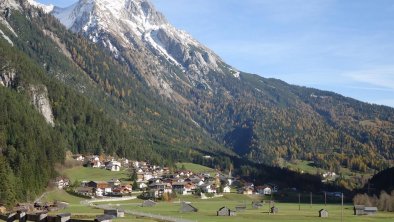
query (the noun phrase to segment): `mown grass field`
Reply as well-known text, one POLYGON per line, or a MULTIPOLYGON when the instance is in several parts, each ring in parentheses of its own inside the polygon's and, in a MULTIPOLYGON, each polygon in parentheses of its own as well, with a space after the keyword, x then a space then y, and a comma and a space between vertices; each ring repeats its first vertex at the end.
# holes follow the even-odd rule
POLYGON ((195 173, 216 173, 216 170, 208 167, 197 164, 186 162, 176 163, 177 168, 180 169, 181 169, 183 165, 185 169, 188 170, 189 170, 195 173))
MULTIPOLYGON (((301 208, 300 212, 298 204, 288 203, 276 203, 276 205, 279 209, 279 213, 274 215, 272 214, 268 214, 269 205, 265 204, 261 209, 253 209, 251 205, 252 201, 258 199, 254 196, 248 196, 237 194, 228 194, 223 197, 206 200, 203 200, 192 197, 187 197, 181 198, 181 200, 190 201, 194 207, 200 210, 196 213, 180 213, 180 205, 178 199, 173 202, 159 202, 155 207, 147 208, 140 207, 135 201, 128 203, 113 203, 114 205, 124 209, 176 217, 193 220, 193 221, 220 222, 229 221, 240 222, 245 221, 249 222, 266 221, 320 221, 341 221, 341 208, 340 204, 332 204, 325 206, 321 204, 315 204, 311 206, 308 204, 301 204, 301 208), (216 212, 220 207, 227 206, 234 210, 237 205, 243 204, 244 202, 247 206, 247 210, 243 212, 237 212, 237 216, 233 217, 220 217, 216 216, 216 212), (329 212, 329 218, 318 218, 318 211, 323 208, 327 209, 329 212)), ((394 213, 379 212, 376 216, 353 216, 352 205, 345 205, 343 212, 343 221, 353 221, 357 222, 370 221, 394 221, 394 213)), ((141 199, 139 203, 143 203, 141 199)))
POLYGON ((118 172, 113 172, 108 170, 95 168, 81 167, 77 167, 73 168, 67 169, 62 172, 73 182, 77 180, 80 181, 92 181, 90 180, 99 181, 107 181, 114 178, 115 179, 119 179, 122 181, 129 181, 131 176, 129 171, 127 170, 122 170, 118 172))

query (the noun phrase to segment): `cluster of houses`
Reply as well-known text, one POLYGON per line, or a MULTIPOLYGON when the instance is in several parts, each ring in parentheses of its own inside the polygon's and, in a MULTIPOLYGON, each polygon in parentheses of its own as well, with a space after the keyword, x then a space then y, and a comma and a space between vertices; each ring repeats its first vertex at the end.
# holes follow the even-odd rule
POLYGON ((122 184, 120 180, 116 179, 112 179, 108 181, 88 181, 90 182, 85 181, 81 182, 81 186, 79 187, 74 188, 73 192, 80 195, 91 197, 115 196, 124 196, 131 195, 132 191, 132 186, 129 184, 122 184))
POLYGON ((94 155, 90 156, 86 156, 86 157, 80 154, 75 154, 77 155, 73 155, 73 158, 78 161, 83 162, 84 167, 88 167, 99 168, 104 169, 112 171, 120 171, 121 167, 128 168, 129 166, 129 160, 125 158, 124 158, 117 160, 111 157, 101 158, 98 156, 94 155))
MULTIPOLYGON (((132 190, 138 190, 143 192, 143 197, 147 199, 154 198, 161 198, 166 193, 170 194, 175 193, 181 195, 188 195, 204 193, 214 195, 218 193, 230 193, 233 187, 238 187, 233 191, 247 195, 257 194, 264 195, 270 195, 278 190, 275 185, 256 186, 252 183, 242 182, 229 175, 225 175, 220 172, 214 173, 195 173, 189 170, 180 170, 172 173, 169 168, 155 165, 142 161, 131 161, 127 159, 115 159, 111 157, 88 156, 76 155, 72 157, 78 161, 82 162, 85 167, 101 168, 112 171, 120 171, 121 168, 130 169, 130 173, 132 177, 134 187, 130 184, 123 184, 117 179, 113 179, 109 181, 86 181, 82 182, 80 187, 75 188, 74 192, 80 195, 95 197, 110 196, 122 196, 131 194, 132 190)), ((68 186, 70 182, 65 178, 57 178, 55 184, 58 188, 62 189, 68 186)))

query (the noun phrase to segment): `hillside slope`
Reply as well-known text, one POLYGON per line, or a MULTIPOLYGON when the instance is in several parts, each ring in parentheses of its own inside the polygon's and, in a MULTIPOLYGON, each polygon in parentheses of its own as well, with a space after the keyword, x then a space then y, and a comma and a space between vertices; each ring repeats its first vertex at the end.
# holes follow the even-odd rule
POLYGON ((290 85, 279 80, 263 78, 259 76, 240 72, 225 63, 216 54, 184 32, 175 28, 161 15, 148 0, 92 0, 80 1, 65 9, 56 8, 53 13, 66 27, 107 50, 117 60, 123 62, 135 70, 144 85, 160 96, 167 103, 179 110, 187 117, 186 121, 196 123, 217 141, 231 148, 238 154, 254 161, 281 166, 283 161, 298 159, 314 160, 317 164, 325 168, 348 167, 354 170, 366 171, 370 168, 380 169, 386 167, 385 159, 393 159, 393 149, 394 109, 360 102, 334 93, 290 85))

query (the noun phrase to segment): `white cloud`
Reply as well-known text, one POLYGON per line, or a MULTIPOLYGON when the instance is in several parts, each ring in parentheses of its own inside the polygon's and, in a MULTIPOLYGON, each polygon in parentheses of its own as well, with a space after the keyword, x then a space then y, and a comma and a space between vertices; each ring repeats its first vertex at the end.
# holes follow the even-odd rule
POLYGON ((372 69, 360 70, 349 72, 344 74, 344 76, 348 77, 355 81, 370 84, 376 86, 383 87, 383 89, 393 89, 394 91, 394 66, 384 66, 375 68, 372 69))

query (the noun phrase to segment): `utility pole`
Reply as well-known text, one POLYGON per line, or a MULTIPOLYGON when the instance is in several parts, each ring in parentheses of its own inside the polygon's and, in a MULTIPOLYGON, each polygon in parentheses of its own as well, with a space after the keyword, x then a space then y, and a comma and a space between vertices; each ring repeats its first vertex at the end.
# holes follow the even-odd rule
POLYGON ((299 212, 300 210, 300 200, 301 194, 299 192, 298 196, 299 204, 299 212))
POLYGON ((344 199, 343 194, 343 193, 341 193, 341 222, 343 222, 343 202, 344 204, 343 197, 344 199))
POLYGON ((326 196, 326 190, 324 193, 325 203, 325 207, 327 205, 326 196))
POLYGON ((310 192, 310 206, 312 209, 312 192, 310 192))

